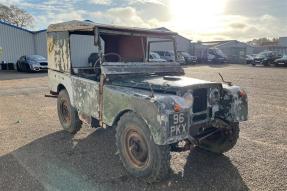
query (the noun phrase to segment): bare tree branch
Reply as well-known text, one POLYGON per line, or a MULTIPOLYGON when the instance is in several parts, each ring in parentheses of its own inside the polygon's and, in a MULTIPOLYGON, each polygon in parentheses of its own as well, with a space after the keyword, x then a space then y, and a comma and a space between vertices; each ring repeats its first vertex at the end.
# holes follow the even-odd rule
POLYGON ((19 8, 14 5, 12 5, 9 7, 2 4, 0 4, 0 19, 1 21, 15 25, 19 27, 32 27, 34 23, 34 19, 32 15, 28 13, 24 10, 19 8))

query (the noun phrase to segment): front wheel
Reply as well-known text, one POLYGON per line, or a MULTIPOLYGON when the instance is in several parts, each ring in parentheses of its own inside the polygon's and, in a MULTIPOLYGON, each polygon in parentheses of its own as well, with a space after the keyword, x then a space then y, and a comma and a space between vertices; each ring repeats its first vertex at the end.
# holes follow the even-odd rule
POLYGON ((19 62, 17 62, 16 65, 17 72, 22 72, 22 70, 19 65, 19 62))
POLYGON ((163 179, 167 177, 169 172, 170 166, 170 147, 167 145, 161 146, 155 144, 151 134, 149 128, 143 119, 138 116, 132 112, 128 112, 121 117, 117 125, 116 134, 116 141, 117 147, 119 151, 120 158, 124 166, 129 173, 136 177, 144 178, 148 182, 155 182, 163 179))
POLYGON ((231 123, 228 128, 226 128, 222 129, 209 137, 203 140, 199 145, 199 147, 205 150, 216 153, 221 154, 230 150, 236 145, 237 140, 239 137, 239 123, 231 123))
POLYGON ((72 134, 74 134, 78 132, 80 130, 81 126, 81 122, 79 118, 77 110, 71 105, 68 93, 64 88, 63 90, 61 90, 58 96, 57 103, 58 116, 61 124, 64 130, 72 134))

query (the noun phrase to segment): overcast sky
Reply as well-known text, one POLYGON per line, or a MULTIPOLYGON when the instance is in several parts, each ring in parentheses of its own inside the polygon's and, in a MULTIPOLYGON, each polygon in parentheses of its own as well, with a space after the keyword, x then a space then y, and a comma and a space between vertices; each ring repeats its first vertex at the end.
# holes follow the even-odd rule
POLYGON ((199 40, 203 41, 212 40, 235 39, 246 41, 254 38, 287 36, 287 0, 85 0, 50 0, 46 1, 38 0, 0 0, 0 3, 7 5, 13 4, 24 9, 35 17, 35 23, 34 30, 45 29, 49 24, 63 21, 74 20, 84 20, 88 19, 100 23, 152 28, 159 27, 166 27, 181 34, 186 37, 195 41, 199 40))

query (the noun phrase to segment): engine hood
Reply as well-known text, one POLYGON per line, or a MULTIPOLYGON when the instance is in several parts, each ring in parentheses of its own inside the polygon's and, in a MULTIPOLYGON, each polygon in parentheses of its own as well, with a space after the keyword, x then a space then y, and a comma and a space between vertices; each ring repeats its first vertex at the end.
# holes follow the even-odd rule
POLYGON ((151 90, 157 92, 169 93, 176 94, 180 94, 188 90, 211 87, 222 87, 222 84, 208 81, 200 80, 198 79, 181 76, 163 76, 159 77, 143 77, 131 78, 123 79, 111 82, 109 82, 109 84, 119 86, 134 88, 142 89, 147 90, 151 90))

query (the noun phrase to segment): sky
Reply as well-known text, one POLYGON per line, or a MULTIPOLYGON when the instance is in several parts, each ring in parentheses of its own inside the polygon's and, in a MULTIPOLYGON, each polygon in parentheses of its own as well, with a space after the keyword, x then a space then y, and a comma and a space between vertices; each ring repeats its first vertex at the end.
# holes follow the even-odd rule
POLYGON ((72 20, 90 20, 97 23, 112 24, 123 26, 141 27, 150 28, 165 27, 178 33, 194 41, 227 40, 235 39, 245 41, 263 37, 276 38, 282 36, 287 36, 287 0, 84 0, 49 0, 45 1, 41 0, 0 0, 0 3, 7 5, 13 4, 25 10, 34 16, 35 20, 34 26, 32 30, 46 29, 49 24, 72 20))

